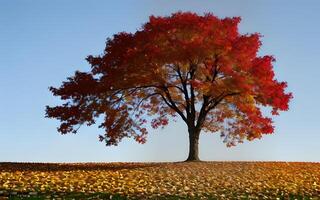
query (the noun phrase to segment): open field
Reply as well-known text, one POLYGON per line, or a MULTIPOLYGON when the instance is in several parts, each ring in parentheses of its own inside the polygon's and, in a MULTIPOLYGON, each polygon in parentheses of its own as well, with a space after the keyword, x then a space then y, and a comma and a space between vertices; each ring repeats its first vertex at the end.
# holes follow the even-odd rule
POLYGON ((149 198, 158 199, 176 199, 180 198, 193 199, 278 199, 320 199, 320 163, 274 162, 195 162, 193 163, 89 163, 69 164, 27 163, 0 163, 0 199, 10 198, 15 199, 27 198, 31 199, 40 198, 58 198, 63 197, 79 199, 89 198, 89 194, 92 199, 126 199, 121 197, 141 199, 149 198))

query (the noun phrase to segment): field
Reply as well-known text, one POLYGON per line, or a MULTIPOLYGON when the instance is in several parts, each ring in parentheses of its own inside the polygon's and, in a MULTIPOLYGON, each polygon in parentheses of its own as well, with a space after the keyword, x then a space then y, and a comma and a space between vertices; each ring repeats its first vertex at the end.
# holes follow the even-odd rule
POLYGON ((85 163, 63 164, 57 163, 53 164, 45 163, 0 163, 0 199, 117 199, 232 199, 320 199, 320 163, 274 162, 202 162, 184 163, 85 163))

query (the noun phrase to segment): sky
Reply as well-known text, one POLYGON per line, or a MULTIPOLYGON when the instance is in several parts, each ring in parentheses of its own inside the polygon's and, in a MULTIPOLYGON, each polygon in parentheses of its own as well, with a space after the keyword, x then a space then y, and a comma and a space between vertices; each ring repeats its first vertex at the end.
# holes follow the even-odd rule
POLYGON ((100 55, 103 51, 106 39, 119 32, 134 32, 147 22, 150 15, 168 15, 177 11, 191 11, 200 14, 211 12, 220 18, 238 16, 242 18, 239 29, 242 34, 258 32, 262 34, 262 46, 258 55, 274 55, 277 61, 273 66, 278 80, 288 82, 288 91, 292 92, 294 97, 290 103, 290 110, 275 117, 275 134, 265 135, 262 139, 244 143, 228 149, 217 133, 202 133, 200 137, 200 159, 209 161, 297 161, 320 162, 320 108, 317 103, 320 98, 319 88, 320 84, 320 1, 315 0, 297 1, 275 1, 201 0, 131 0, 103 1, 57 0, 53 1, 31 0, 2 0, 0 6, 0 161, 21 162, 154 162, 181 161, 187 159, 188 147, 187 129, 182 122, 172 123, 164 129, 150 130, 147 143, 142 146, 131 139, 125 139, 117 146, 106 147, 104 143, 98 142, 98 135, 104 132, 96 127, 82 127, 77 134, 61 135, 57 132, 58 120, 44 118, 46 105, 57 105, 61 102, 48 91, 49 86, 58 86, 77 70, 87 71, 91 68, 84 59, 89 55, 100 55))

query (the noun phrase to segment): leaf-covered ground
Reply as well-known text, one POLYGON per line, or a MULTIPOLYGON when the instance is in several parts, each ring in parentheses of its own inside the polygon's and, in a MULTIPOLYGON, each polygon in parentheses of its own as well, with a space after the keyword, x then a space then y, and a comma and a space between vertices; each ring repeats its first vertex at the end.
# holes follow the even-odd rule
POLYGON ((86 163, 76 164, 0 163, 0 199, 11 198, 15 199, 40 197, 50 199, 64 197, 75 199, 82 199, 86 198, 97 199, 101 198, 114 199, 134 198, 139 199, 177 199, 181 198, 190 199, 301 199, 320 199, 320 163, 250 162, 195 162, 193 163, 86 163))

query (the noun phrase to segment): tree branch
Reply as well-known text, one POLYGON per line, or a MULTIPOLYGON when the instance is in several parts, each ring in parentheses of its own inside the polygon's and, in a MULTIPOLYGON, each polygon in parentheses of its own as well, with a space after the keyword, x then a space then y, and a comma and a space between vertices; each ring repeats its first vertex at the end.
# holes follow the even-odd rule
POLYGON ((177 107, 174 103, 171 98, 167 99, 160 93, 159 94, 167 105, 172 109, 177 112, 186 123, 187 123, 187 119, 184 115, 177 107))
POLYGON ((136 109, 137 111, 140 106, 142 102, 146 100, 152 96, 159 94, 161 93, 153 93, 146 96, 147 97, 142 98, 138 104, 135 108, 134 110, 136 111, 136 109))
MULTIPOLYGON (((193 86, 190 83, 190 88, 191 100, 190 104, 191 110, 191 121, 193 126, 194 126, 196 114, 195 103, 195 95, 193 86)), ((192 64, 190 64, 190 68, 188 73, 190 74, 190 79, 191 81, 194 77, 195 71, 195 67, 194 69, 192 64)))
POLYGON ((183 89, 182 91, 185 97, 186 103, 186 107, 187 119, 190 114, 190 100, 186 84, 186 81, 182 76, 180 69, 180 68, 178 65, 177 72, 177 73, 180 79, 183 89))
POLYGON ((208 107, 207 111, 206 111, 207 113, 218 105, 225 97, 238 95, 241 93, 239 92, 234 92, 226 94, 225 95, 223 91, 220 95, 212 100, 211 101, 209 105, 212 104, 212 105, 208 107))
POLYGON ((203 95, 203 103, 201 108, 199 114, 196 124, 196 128, 198 129, 201 128, 202 125, 205 119, 207 113, 206 111, 206 107, 207 109, 209 97, 205 95, 203 95))

